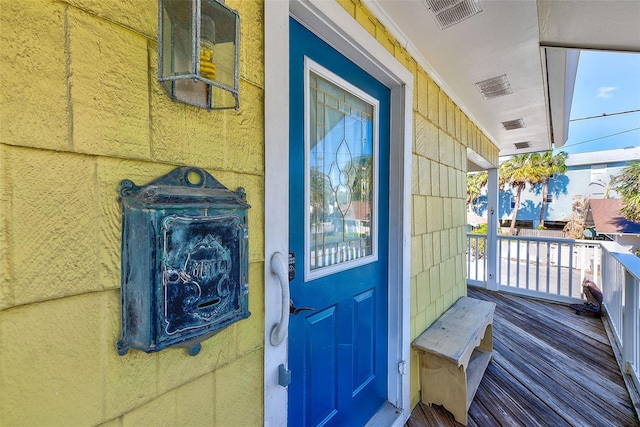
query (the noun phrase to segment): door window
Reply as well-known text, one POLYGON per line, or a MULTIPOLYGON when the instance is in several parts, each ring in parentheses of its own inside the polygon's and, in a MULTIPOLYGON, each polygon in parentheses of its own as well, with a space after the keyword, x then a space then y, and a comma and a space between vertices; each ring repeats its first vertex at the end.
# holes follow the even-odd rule
POLYGON ((305 275, 308 280, 372 262, 377 260, 377 227, 378 143, 377 139, 378 101, 307 58, 306 63, 306 97, 307 101, 306 132, 305 198, 307 209, 306 215, 305 258, 305 275))

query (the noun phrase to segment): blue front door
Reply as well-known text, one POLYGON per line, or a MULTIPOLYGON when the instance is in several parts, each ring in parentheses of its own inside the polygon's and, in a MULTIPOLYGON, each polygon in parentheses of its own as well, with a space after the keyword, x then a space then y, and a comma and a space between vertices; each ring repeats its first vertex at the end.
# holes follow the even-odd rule
POLYGON ((295 256, 296 275, 290 284, 292 306, 289 334, 289 366, 293 376, 289 389, 289 426, 363 426, 387 399, 387 302, 388 262, 389 90, 295 21, 291 19, 290 32, 290 250, 295 256))

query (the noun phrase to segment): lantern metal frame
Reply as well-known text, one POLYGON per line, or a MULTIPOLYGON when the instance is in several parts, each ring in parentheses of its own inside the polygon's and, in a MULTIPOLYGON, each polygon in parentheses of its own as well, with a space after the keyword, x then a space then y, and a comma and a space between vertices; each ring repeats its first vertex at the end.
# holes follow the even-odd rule
MULTIPOLYGON (((180 2, 191 6, 190 30, 191 36, 190 53, 174 51, 175 45, 170 47, 171 59, 172 68, 177 54, 185 58, 189 58, 191 66, 188 72, 179 73, 172 70, 165 70, 165 43, 173 43, 173 40, 165 40, 165 25, 173 26, 168 30, 174 33, 173 22, 166 23, 164 15, 165 9, 165 4, 178 2, 174 0, 158 0, 158 80, 168 94, 173 100, 204 108, 208 110, 232 109, 239 110, 239 54, 240 32, 240 18, 238 12, 225 5, 223 0, 177 0, 180 2), (233 72, 233 87, 217 81, 211 80, 201 74, 200 69, 200 55, 202 11, 202 2, 207 3, 212 8, 218 8, 222 13, 231 14, 235 17, 233 72), (206 102, 194 102, 185 91, 181 91, 180 81, 191 80, 197 85, 202 84, 201 90, 206 90, 206 102), (219 90, 231 93, 234 102, 222 105, 216 105, 216 93, 225 94, 219 90)), ((213 16, 209 17, 217 24, 213 16)))

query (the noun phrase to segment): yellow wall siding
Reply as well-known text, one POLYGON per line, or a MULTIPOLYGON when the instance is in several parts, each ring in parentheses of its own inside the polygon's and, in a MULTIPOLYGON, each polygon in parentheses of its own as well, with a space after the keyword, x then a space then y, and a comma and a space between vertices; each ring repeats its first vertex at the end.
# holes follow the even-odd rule
MULTIPOLYGON (((127 29, 150 39, 157 39, 158 4, 157 0, 136 0, 134 3, 129 0, 112 0, 108 1, 94 0, 63 0, 67 5, 84 11, 88 13, 117 24, 120 28, 127 29)), ((27 0, 27 2, 37 3, 40 1, 32 0, 27 0)))
POLYGON ((9 258, 11 279, 5 288, 11 297, 2 301, 3 308, 102 290, 98 273, 100 265, 98 254, 99 214, 96 208, 99 202, 95 174, 95 160, 87 156, 30 148, 12 147, 5 150, 3 163, 7 176, 4 184, 11 192, 11 203, 5 210, 7 221, 7 236, 10 242, 9 258))
POLYGON ((75 152, 127 158, 150 159, 149 134, 149 120, 147 42, 145 38, 135 33, 124 30, 108 21, 104 21, 75 8, 69 8, 67 13, 68 27, 70 90, 69 100, 72 116, 72 143, 75 152))
POLYGON ((21 1, 1 0, 0 5, 0 256, 0 423, 4 426, 43 425, 100 425, 111 426, 156 425, 262 425, 264 298, 262 289, 264 264, 264 134, 263 1, 227 0, 226 5, 239 10, 241 17, 241 110, 212 112, 171 101, 157 82, 157 0, 115 0, 21 1), (189 357, 184 349, 170 349, 152 355, 131 349, 125 356, 118 356, 115 344, 120 335, 120 261, 121 216, 116 187, 123 178, 142 185, 181 165, 203 167, 229 188, 245 187, 249 204, 249 308, 253 315, 203 342, 199 356, 189 357))
POLYGON ((105 373, 102 361, 106 336, 105 320, 108 294, 103 293, 90 293, 81 295, 21 306, 1 311, 0 331, 2 351, 0 358, 2 376, 0 384, 0 418, 3 426, 50 425, 94 425, 102 420, 103 377, 105 373))
POLYGON ((0 4, 0 47, 0 93, 2 97, 2 120, 0 128, 0 142, 62 150, 67 149, 70 142, 68 138, 69 115, 67 109, 67 63, 65 30, 66 18, 66 10, 63 4, 46 1, 26 1, 22 2, 3 0, 0 4), (27 32, 22 28, 30 28, 27 32))
MULTIPOLYGON (((371 34, 390 52, 413 72, 416 83, 414 87, 412 179, 411 296, 411 319, 410 332, 412 340, 418 336, 461 296, 466 294, 465 256, 466 224, 465 208, 466 188, 467 146, 497 166, 498 149, 477 128, 431 78, 394 39, 360 0, 341 0, 340 4, 371 34)), ((412 406, 418 402, 420 387, 418 355, 412 350, 410 364, 412 406)))

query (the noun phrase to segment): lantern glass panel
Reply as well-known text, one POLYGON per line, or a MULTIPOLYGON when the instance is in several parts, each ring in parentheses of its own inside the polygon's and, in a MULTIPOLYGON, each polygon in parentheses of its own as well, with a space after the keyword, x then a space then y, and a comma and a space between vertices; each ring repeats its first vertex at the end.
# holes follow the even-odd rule
POLYGON ((166 78, 182 75, 191 75, 194 71, 195 67, 193 63, 192 46, 195 29, 192 24, 193 8, 192 2, 182 0, 178 1, 165 0, 162 2, 163 10, 163 28, 161 29, 163 38, 162 55, 162 72, 161 77, 166 78))
MULTIPOLYGON (((205 63, 200 63, 200 76, 217 84, 211 87, 211 108, 227 108, 237 106, 237 78, 238 56, 237 35, 239 21, 237 13, 223 5, 215 0, 202 0, 201 7, 200 38, 200 52, 207 51, 209 46, 213 44, 212 52, 210 57, 214 67, 214 76, 205 72, 213 68, 205 63)), ((207 60, 208 56, 200 55, 200 61, 207 60)))
POLYGON ((239 18, 237 13, 216 0, 160 0, 161 10, 160 18, 159 59, 159 81, 174 100, 209 109, 239 108, 238 91, 238 52, 239 18))
MULTIPOLYGON (((215 66, 215 77, 211 80, 232 90, 235 85, 236 31, 236 21, 237 15, 232 11, 214 0, 203 0, 201 6, 202 10, 200 28, 200 52, 207 51, 209 46, 212 46, 211 61, 215 66)), ((207 79, 203 69, 201 65, 201 75, 207 79)), ((203 60, 202 54, 199 60, 203 60)))

